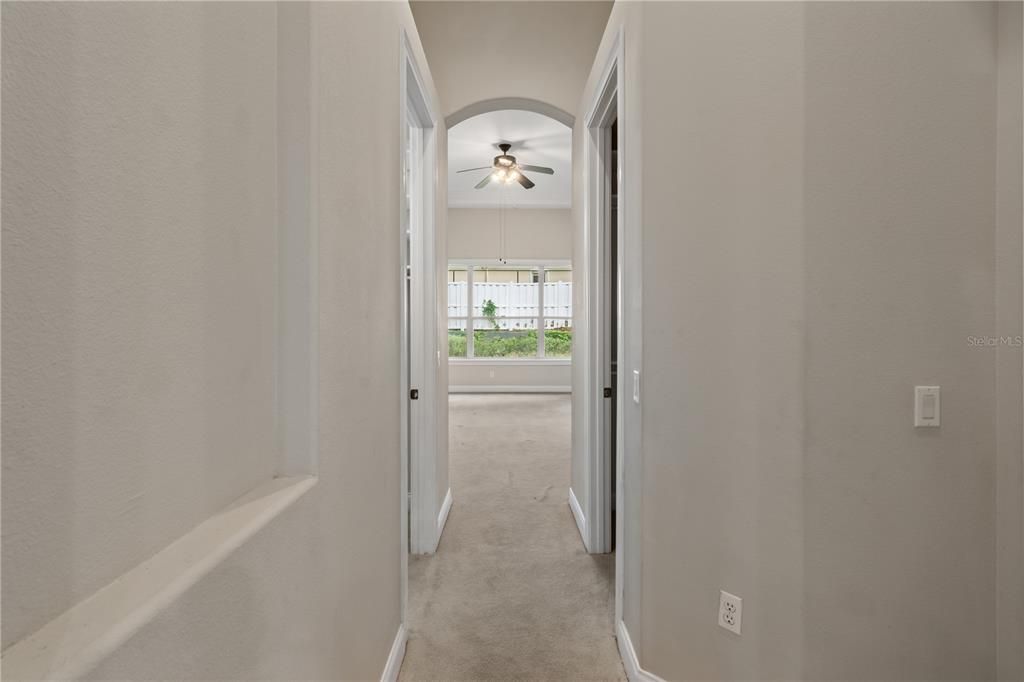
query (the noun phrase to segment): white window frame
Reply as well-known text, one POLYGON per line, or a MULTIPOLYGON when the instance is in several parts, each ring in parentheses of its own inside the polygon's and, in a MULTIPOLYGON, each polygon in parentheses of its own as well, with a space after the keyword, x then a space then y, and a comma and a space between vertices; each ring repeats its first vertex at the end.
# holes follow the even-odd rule
MULTIPOLYGON (((524 358, 484 358, 474 357, 474 334, 473 295, 474 271, 476 267, 496 267, 494 259, 453 259, 448 262, 449 272, 452 267, 465 268, 467 273, 466 322, 466 357, 449 357, 450 364, 499 364, 522 365, 532 364, 543 365, 571 365, 571 358, 545 358, 544 321, 544 287, 546 270, 572 269, 571 260, 551 259, 510 259, 501 263, 500 267, 523 269, 534 269, 538 271, 538 316, 505 316, 501 318, 510 320, 521 319, 536 320, 538 333, 537 356, 524 358)), ((448 319, 462 319, 461 317, 448 315, 448 319)))

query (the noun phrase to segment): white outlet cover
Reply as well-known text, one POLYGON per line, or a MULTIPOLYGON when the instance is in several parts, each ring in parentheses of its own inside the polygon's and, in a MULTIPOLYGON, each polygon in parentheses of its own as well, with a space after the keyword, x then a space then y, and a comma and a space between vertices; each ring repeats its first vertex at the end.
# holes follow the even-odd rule
POLYGON ((719 626, 738 635, 741 635, 742 609, 742 598, 724 591, 720 591, 720 601, 718 621, 719 626))

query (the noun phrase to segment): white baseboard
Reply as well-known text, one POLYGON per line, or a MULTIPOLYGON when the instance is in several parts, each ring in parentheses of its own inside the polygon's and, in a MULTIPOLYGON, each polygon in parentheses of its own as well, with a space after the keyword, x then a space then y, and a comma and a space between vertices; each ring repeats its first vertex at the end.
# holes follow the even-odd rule
POLYGON ((397 682, 404 657, 406 649, 407 639, 407 633, 404 625, 399 625, 399 627, 390 652, 381 678, 381 682, 397 682))
POLYGON ((575 520, 585 547, 589 550, 588 543, 589 536, 587 530, 587 523, 581 507, 576 497, 572 488, 570 486, 568 495, 569 505, 575 520))
MULTIPOLYGON (((445 527, 452 503, 452 493, 450 487, 447 492, 438 515, 437 522, 437 543, 439 544, 441 536, 445 527)), ((435 552, 437 547, 435 543, 435 552)))
POLYGON ((571 393, 571 386, 525 385, 449 385, 449 393, 571 393))
POLYGON ((624 622, 619 620, 616 627, 616 635, 619 651, 629 682, 666 682, 662 678, 641 668, 627 629, 624 622))

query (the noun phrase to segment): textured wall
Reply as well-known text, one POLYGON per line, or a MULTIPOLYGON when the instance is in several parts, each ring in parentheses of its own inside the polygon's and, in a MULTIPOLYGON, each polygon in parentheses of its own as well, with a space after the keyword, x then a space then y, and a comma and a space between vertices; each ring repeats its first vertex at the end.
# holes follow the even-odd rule
POLYGON ((667 679, 794 679, 801 666, 802 532, 801 476, 803 310, 801 192, 803 177, 802 111, 803 29, 801 5, 784 3, 664 3, 644 7, 643 118, 644 388, 642 550, 640 657, 644 667, 667 679), (739 640, 715 624, 720 589, 744 597, 743 635, 739 640), (672 290, 658 283, 674 280, 672 290))
POLYGON ((273 477, 279 462, 275 429, 276 155, 276 9, 274 5, 192 4, 27 4, 3 4, 3 450, 3 644, 9 645, 151 554, 254 485, 273 477))
POLYGON ((968 337, 994 329, 995 63, 994 6, 988 3, 842 4, 807 9, 806 152, 805 212, 807 316, 805 483, 806 675, 872 679, 989 679, 995 674, 994 585, 994 354, 969 346, 968 337), (942 385, 942 428, 917 430, 912 425, 913 385, 942 385), (910 618, 926 627, 904 628, 895 624, 910 618))
MULTIPOLYGON (((641 63, 627 83, 627 112, 642 118, 642 130, 624 135, 627 188, 642 196, 642 214, 631 218, 642 231, 644 259, 643 444, 627 451, 625 521, 641 548, 620 547, 626 564, 624 615, 643 667, 667 679, 978 679, 996 674, 996 579, 1010 599, 1000 615, 1001 664, 1011 680, 1020 649, 1019 572, 1019 349, 997 354, 969 346, 968 337, 1020 320, 1019 119, 1019 74, 1005 73, 997 143, 996 7, 989 3, 624 3, 613 10, 605 38, 624 29, 627 65, 641 63), (912 428, 912 386, 929 382, 944 386, 943 427, 931 432, 912 428), (717 628, 714 617, 719 588, 744 596, 744 631, 740 640, 717 628), (997 371, 1004 472, 996 496, 997 371), (997 185, 1007 222, 996 232, 997 185), (997 561, 996 513, 1006 545, 997 561), (670 297, 658 286, 669 278, 678 285, 670 297), (914 629, 896 623, 915 618, 914 629)), ((1001 60, 1019 69, 1019 16, 1013 28, 999 21, 1001 60)))
MULTIPOLYGON (((107 550, 112 576, 137 561, 141 542, 120 532, 119 512, 148 531, 139 535, 157 549, 235 494, 210 490, 226 467, 225 486, 248 487, 247 477, 273 475, 278 459, 258 447, 275 443, 272 371, 263 379, 254 358, 274 359, 276 111, 302 117, 302 108, 276 106, 276 35, 301 39, 302 30, 278 30, 277 21, 302 20, 302 12, 279 12, 275 4, 29 4, 4 6, 4 242, 4 638, 14 638, 50 615, 96 587, 78 580, 97 544, 107 550), (119 492, 139 470, 150 473, 175 506, 156 507, 144 497, 106 512, 104 491, 119 492), (141 445, 172 444, 202 435, 213 445, 180 449, 164 470, 158 452, 141 445), (182 432, 128 410, 149 409, 148 393, 164 390, 163 412, 182 432), (121 321, 137 300, 152 303, 111 331, 81 326, 87 320, 121 321), (20 487, 64 511, 31 509, 20 487), (93 432, 103 459, 79 464, 93 432), (31 554, 35 545, 51 546, 43 533, 56 536, 46 557, 31 554), (120 353, 122 363, 106 362, 107 345, 120 353), (196 424, 180 421, 194 409, 205 417, 196 424), (109 522, 102 528, 84 525, 94 514, 109 522), (190 393, 176 385, 203 379, 190 393), (139 447, 120 448, 121 437, 139 447), (49 467, 34 475, 27 465, 49 467)), ((311 186, 319 235, 319 479, 315 487, 151 620, 88 675, 94 679, 379 679, 400 620, 399 273, 399 28, 410 29, 416 57, 426 71, 409 9, 404 3, 315 3, 310 9, 312 75, 311 186)))

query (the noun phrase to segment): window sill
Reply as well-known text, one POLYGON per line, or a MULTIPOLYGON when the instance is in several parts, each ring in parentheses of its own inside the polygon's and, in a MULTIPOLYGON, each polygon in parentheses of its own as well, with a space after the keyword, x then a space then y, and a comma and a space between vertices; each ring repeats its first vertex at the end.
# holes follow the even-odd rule
POLYGON ((449 365, 506 365, 521 366, 525 365, 546 366, 569 366, 573 362, 568 358, 453 358, 449 357, 449 365))

